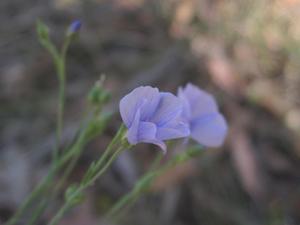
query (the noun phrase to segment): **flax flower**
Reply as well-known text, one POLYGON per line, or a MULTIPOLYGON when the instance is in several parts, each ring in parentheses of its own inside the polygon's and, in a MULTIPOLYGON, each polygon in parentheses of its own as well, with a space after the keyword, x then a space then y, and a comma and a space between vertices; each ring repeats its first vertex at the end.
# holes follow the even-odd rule
POLYGON ((167 140, 189 136, 190 133, 188 124, 182 119, 183 105, 181 100, 173 94, 165 92, 161 92, 156 88, 148 86, 142 86, 135 89, 121 99, 119 107, 121 116, 124 123, 128 129, 127 138, 130 144, 145 143, 151 143, 159 146, 162 150, 166 150, 165 140, 167 140))
POLYGON ((178 93, 178 97, 182 100, 183 106, 182 117, 188 122, 191 134, 190 135, 192 139, 205 146, 210 147, 216 147, 221 146, 225 138, 227 131, 227 124, 223 116, 219 111, 218 107, 215 100, 213 96, 197 87, 197 86, 191 84, 187 84, 184 88, 179 88, 178 93))

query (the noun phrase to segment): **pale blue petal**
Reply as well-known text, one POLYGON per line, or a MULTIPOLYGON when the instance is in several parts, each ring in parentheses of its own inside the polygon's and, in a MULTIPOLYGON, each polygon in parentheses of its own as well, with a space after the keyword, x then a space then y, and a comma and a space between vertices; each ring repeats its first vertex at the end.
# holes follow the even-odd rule
POLYGON ((137 144, 138 142, 138 133, 140 121, 140 109, 138 109, 136 113, 133 121, 127 132, 127 138, 129 143, 133 145, 137 144))
POLYGON ((191 118, 191 107, 187 97, 186 97, 182 88, 180 87, 177 94, 178 98, 182 101, 183 110, 182 111, 182 116, 187 119, 191 118))
POLYGON ((183 94, 189 104, 190 110, 190 119, 194 119, 200 116, 201 115, 205 115, 213 112, 217 112, 218 111, 218 107, 214 98, 212 95, 191 84, 187 84, 185 88, 183 90, 183 94))
POLYGON ((174 95, 170 93, 160 93, 161 97, 160 101, 150 121, 155 123, 158 127, 162 126, 175 118, 182 113, 182 103, 180 99, 174 95))
POLYGON ((190 125, 191 133, 191 137, 198 142, 203 145, 209 147, 219 147, 223 142, 225 138, 227 131, 227 125, 225 120, 223 116, 219 113, 212 113, 199 117, 199 118, 192 121, 190 125))
POLYGON ((164 142, 156 138, 157 128, 155 124, 150 122, 140 122, 138 132, 138 142, 146 143, 150 143, 154 144, 158 146, 165 152, 166 150, 166 146, 164 142))
POLYGON ((149 89, 145 91, 144 96, 145 101, 141 108, 141 120, 143 121, 147 121, 152 117, 158 106, 161 98, 159 92, 157 88, 152 88, 152 90, 149 90, 149 89))
POLYGON ((145 119, 146 117, 150 117, 153 113, 155 110, 158 104, 160 98, 158 89, 148 86, 143 86, 135 89, 121 99, 119 107, 120 109, 120 113, 123 121, 128 128, 132 126, 131 125, 135 117, 137 110, 140 109, 141 118, 145 119), (147 105, 147 108, 142 106, 147 105))
POLYGON ((138 130, 138 138, 139 142, 143 142, 147 140, 151 140, 155 139, 156 135, 157 129, 155 124, 150 122, 140 122, 138 130))
POLYGON ((166 153, 167 148, 166 144, 162 141, 157 139, 152 139, 154 140, 146 140, 142 141, 145 143, 149 143, 159 146, 164 153, 166 153))
POLYGON ((156 137, 161 140, 168 140, 173 139, 186 137, 190 135, 190 132, 189 125, 185 122, 182 120, 178 119, 174 121, 172 121, 172 123, 165 124, 163 127, 159 127, 157 130, 157 132, 156 137))

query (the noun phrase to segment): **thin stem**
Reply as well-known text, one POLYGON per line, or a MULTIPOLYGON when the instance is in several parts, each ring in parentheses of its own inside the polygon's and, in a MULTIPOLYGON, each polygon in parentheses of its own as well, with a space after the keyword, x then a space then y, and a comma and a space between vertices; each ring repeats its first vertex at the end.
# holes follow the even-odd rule
POLYGON ((125 147, 123 146, 122 146, 117 149, 117 150, 108 161, 100 171, 85 185, 80 188, 83 190, 93 184, 100 176, 104 174, 104 173, 107 169, 117 157, 123 150, 127 150, 123 148, 125 147))
POLYGON ((157 175, 155 169, 154 171, 150 171, 143 175, 136 183, 133 189, 119 200, 109 211, 106 216, 107 218, 112 219, 116 219, 121 211, 123 209, 127 207, 125 206, 129 207, 129 205, 132 205, 135 201, 141 194, 147 190, 156 176, 157 175))
MULTIPOLYGON (((15 214, 6 224, 11 225, 16 224, 23 213, 32 203, 47 187, 57 171, 72 157, 72 153, 70 154, 64 155, 62 159, 59 159, 58 153, 61 140, 61 136, 63 127, 63 120, 65 97, 65 81, 66 73, 65 69, 66 53, 71 41, 71 37, 67 37, 64 42, 63 46, 60 53, 50 40, 46 39, 41 39, 40 41, 43 46, 48 50, 53 59, 56 70, 58 76, 59 86, 59 98, 57 118, 56 135, 56 142, 52 157, 53 162, 49 173, 48 174, 31 193, 27 198, 22 204, 15 214)), ((39 215, 43 210, 44 206, 40 206, 44 204, 40 204, 39 208, 31 220, 34 221, 39 215)))
MULTIPOLYGON (((82 131, 79 136, 75 143, 74 142, 73 150, 68 152, 72 152, 72 154, 66 154, 71 156, 71 161, 64 172, 62 177, 56 186, 54 190, 54 194, 52 195, 56 196, 56 194, 63 185, 65 181, 72 171, 82 152, 83 147, 86 143, 89 140, 86 140, 86 133, 88 132, 88 128, 82 131)), ((88 124, 87 126, 89 126, 88 124)))
POLYGON ((61 218, 62 218, 66 211, 70 208, 70 204, 66 202, 60 209, 55 216, 51 219, 50 223, 47 224, 52 225, 54 225, 58 223, 61 218))
POLYGON ((135 202, 139 198, 142 193, 146 192, 151 185, 154 179, 159 176, 167 170, 181 163, 186 161, 191 158, 196 156, 202 152, 199 150, 199 146, 195 146, 178 155, 174 156, 168 163, 157 169, 157 167, 163 155, 158 155, 151 165, 151 169, 138 180, 135 185, 133 189, 119 200, 109 211, 106 216, 106 217, 110 219, 114 219, 118 218, 118 216, 122 209, 127 208, 135 202))
MULTIPOLYGON (((75 152, 71 161, 68 165, 62 177, 59 181, 57 185, 55 187, 52 194, 51 192, 49 195, 45 196, 45 201, 51 202, 51 199, 55 199, 58 194, 59 191, 63 185, 65 181, 69 175, 72 171, 81 154, 81 151, 76 151, 75 152)), ((39 204, 38 212, 35 212, 35 216, 32 218, 31 219, 31 223, 27 224, 29 225, 34 224, 36 221, 46 209, 47 207, 47 205, 43 203, 39 204)), ((82 145, 76 145, 76 144, 74 145, 79 147, 78 148, 82 149, 82 145)), ((77 147, 73 149, 75 149, 77 150, 77 147)), ((79 143, 80 141, 80 137, 79 139, 79 143)), ((48 188, 50 188, 49 186, 48 188)))
POLYGON ((152 171, 158 167, 164 155, 162 154, 164 153, 159 152, 156 156, 152 163, 151 162, 150 169, 148 170, 152 171))
POLYGON ((123 136, 126 129, 125 125, 123 124, 122 124, 119 129, 117 133, 110 143, 107 148, 104 152, 100 159, 96 164, 96 168, 100 167, 111 153, 113 149, 119 140, 120 141, 122 139, 122 135, 123 136))
MULTIPOLYGON (((66 154, 68 155, 72 155, 72 160, 68 165, 61 178, 59 182, 56 186, 54 192, 54 196, 56 195, 55 192, 56 193, 60 190, 68 176, 69 176, 80 157, 82 152, 83 146, 93 137, 89 136, 90 130, 88 127, 87 129, 80 133, 79 137, 76 141, 74 145, 75 150, 73 151, 69 151, 73 154, 66 154)), ((94 123, 94 119, 98 119, 96 117, 92 117, 94 118, 88 123, 87 127, 93 126, 95 122, 94 123)), ((123 133, 124 126, 121 126, 119 133, 121 130, 123 133)), ((104 129, 101 129, 101 134, 103 130, 104 129)), ((101 122, 104 123, 105 121, 101 122)), ((96 134, 99 135, 99 133, 96 134)))
POLYGON ((39 203, 38 208, 34 210, 33 214, 28 222, 28 224, 26 225, 34 225, 36 221, 39 217, 42 212, 44 211, 47 206, 47 198, 45 198, 40 202, 39 203))
POLYGON ((53 160, 54 164, 57 162, 58 158, 59 146, 60 146, 62 130, 63 126, 63 116, 64 110, 65 92, 65 77, 60 77, 59 80, 59 100, 57 116, 57 120, 56 137, 56 144, 55 149, 53 153, 53 160))
POLYGON ((46 177, 44 177, 40 183, 35 188, 25 200, 19 208, 15 214, 6 224, 7 225, 11 225, 16 224, 23 213, 33 202, 47 188, 55 173, 61 169, 65 164, 68 161, 81 150, 81 145, 77 144, 81 142, 82 142, 86 132, 88 132, 88 128, 85 128, 82 132, 82 134, 74 146, 70 148, 70 150, 66 152, 50 170, 46 177))
POLYGON ((139 183, 143 180, 147 179, 151 173, 157 168, 163 157, 163 155, 162 153, 158 153, 155 158, 151 164, 147 173, 142 176, 136 184, 132 191, 131 191, 122 197, 121 198, 109 211, 106 216, 109 218, 115 217, 120 210, 130 204, 134 202, 137 197, 141 194, 141 189, 139 189, 137 184, 138 183, 139 183))
MULTIPOLYGON (((73 204, 73 200, 81 193, 87 188, 93 184, 100 176, 104 174, 108 168, 116 158, 124 149, 123 145, 122 147, 121 145, 117 150, 111 157, 103 167, 103 168, 98 171, 89 181, 79 186, 79 187, 70 197, 64 204, 57 213, 48 224, 49 225, 54 225, 58 223, 58 222, 69 208, 71 208, 73 204)), ((103 157, 104 156, 100 157, 103 158, 103 157)))
POLYGON ((56 140, 55 149, 52 156, 55 163, 53 163, 54 165, 57 161, 58 157, 58 151, 60 143, 61 134, 63 119, 64 104, 65 82, 65 58, 67 49, 70 43, 70 38, 67 38, 65 41, 61 52, 59 53, 57 49, 52 42, 47 39, 48 40, 40 40, 41 44, 46 48, 52 57, 56 70, 58 78, 59 84, 59 99, 57 117, 56 136, 56 140))
POLYGON ((63 116, 64 112, 65 96, 65 88, 66 72, 65 68, 66 60, 66 56, 67 50, 70 44, 70 38, 67 38, 64 43, 60 54, 59 57, 54 57, 55 64, 58 76, 59 84, 58 110, 57 117, 56 138, 56 145, 55 149, 53 153, 53 160, 54 164, 57 163, 59 151, 59 147, 60 145, 63 126, 63 116))
POLYGON ((119 211, 127 205, 131 203, 133 199, 135 199, 136 194, 133 190, 125 195, 110 209, 106 216, 108 218, 113 218, 117 215, 119 211))
MULTIPOLYGON (((72 205, 73 203, 73 199, 75 199, 77 195, 81 193, 82 191, 88 187, 93 184, 96 179, 103 174, 112 162, 117 156, 124 147, 125 146, 120 146, 118 149, 111 157, 103 167, 101 170, 102 163, 103 164, 109 156, 109 155, 113 149, 113 148, 117 143, 122 141, 123 136, 126 129, 123 123, 115 136, 108 146, 99 160, 96 164, 96 169, 100 169, 94 176, 86 182, 79 186, 79 187, 68 200, 64 204, 54 217, 52 219, 49 224, 50 225, 56 224, 64 214, 72 205)), ((86 175, 83 177, 87 176, 89 171, 87 171, 86 175)), ((85 180, 84 177, 83 180, 85 180)))
POLYGON ((53 197, 54 199, 55 197, 56 196, 58 191, 62 188, 66 180, 69 176, 73 170, 80 157, 81 153, 80 155, 81 151, 80 153, 77 153, 68 165, 61 178, 58 183, 55 187, 53 197))
MULTIPOLYGON (((51 195, 44 196, 44 200, 45 198, 49 203, 53 199, 55 199, 67 178, 72 171, 75 165, 82 153, 83 148, 85 144, 91 140, 94 136, 89 135, 93 129, 95 122, 96 117, 94 117, 84 126, 83 124, 87 122, 83 121, 82 120, 80 127, 82 128, 79 134, 78 138, 74 139, 76 140, 74 144, 72 145, 70 149, 65 149, 68 150, 64 152, 64 154, 57 164, 58 165, 54 168, 56 172, 62 168, 69 159, 71 159, 71 163, 68 163, 67 167, 58 183, 54 188, 52 193, 49 194, 51 195), (56 169, 56 167, 59 167, 59 168, 56 169)), ((45 211, 48 206, 49 205, 45 205, 45 206, 41 208, 35 217, 35 219, 31 219, 33 225, 35 222, 39 217, 45 211)), ((47 184, 42 193, 44 193, 46 189, 50 190, 50 189, 54 184, 52 186, 48 185, 47 184)), ((106 115, 105 117, 104 115, 102 123, 104 124, 107 119, 106 115)), ((100 129, 100 132, 103 132, 103 128, 106 126, 102 126, 104 127, 100 129)), ((101 133, 97 133, 98 136, 101 133)), ((41 203, 40 205, 37 207, 40 207, 41 203)), ((84 118, 86 117, 85 115, 84 118)))
POLYGON ((19 208, 15 214, 6 224, 7 225, 11 225, 16 224, 26 208, 28 207, 41 192, 44 188, 52 176, 52 175, 50 172, 43 180, 35 189, 35 190, 31 192, 31 193, 22 204, 20 208, 19 208))

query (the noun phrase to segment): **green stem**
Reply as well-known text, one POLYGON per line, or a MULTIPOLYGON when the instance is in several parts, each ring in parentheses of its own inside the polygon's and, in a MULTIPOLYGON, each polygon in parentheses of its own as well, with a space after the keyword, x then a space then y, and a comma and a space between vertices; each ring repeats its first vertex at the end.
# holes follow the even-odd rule
MULTIPOLYGON (((77 196, 79 194, 85 189, 94 183, 96 179, 102 175, 124 147, 125 146, 120 146, 118 149, 111 157, 103 167, 104 168, 100 169, 102 165, 107 159, 111 153, 113 149, 113 148, 118 142, 122 142, 124 133, 126 130, 125 126, 122 124, 119 130, 104 152, 100 159, 96 162, 95 167, 96 170, 100 170, 95 174, 93 174, 93 177, 79 186, 79 187, 73 194, 65 203, 53 218, 48 225, 52 225, 57 223, 68 209, 72 207, 73 201, 77 196)), ((89 173, 89 169, 83 179, 84 182, 85 178, 86 177, 87 177, 89 173)))
POLYGON ((136 192, 132 191, 125 195, 112 207, 106 215, 107 218, 115 218, 116 214, 117 216, 119 211, 125 207, 125 206, 130 204, 134 200, 136 196, 136 192))
MULTIPOLYGON (((74 154, 68 154, 73 156, 72 160, 68 165, 68 166, 64 172, 62 177, 59 182, 56 186, 54 192, 55 193, 59 191, 63 185, 65 181, 72 171, 74 167, 79 159, 82 152, 83 146, 95 136, 90 136, 90 131, 89 127, 92 127, 94 123, 94 120, 93 120, 88 124, 88 128, 83 131, 85 132, 82 132, 74 145, 75 150, 70 152, 74 154)), ((124 126, 121 126, 119 133, 123 133, 124 131, 124 126)), ((105 126, 102 127, 100 132, 102 133, 105 126)), ((106 123, 104 119, 102 123, 101 121, 101 124, 105 124, 106 123)), ((97 132, 97 136, 98 135, 101 133, 97 132)), ((118 138, 120 137, 117 134, 118 138)), ((93 118, 96 119, 96 117, 93 118)))
POLYGON ((157 175, 155 171, 154 169, 154 171, 150 171, 143 175, 136 183, 133 189, 128 193, 121 198, 109 211, 106 216, 108 218, 111 220, 113 219, 117 219, 121 210, 133 204, 138 197, 149 188, 149 187, 154 179, 157 175))
POLYGON ((59 100, 57 116, 57 120, 56 137, 56 144, 55 149, 53 153, 53 160, 54 164, 57 162, 58 158, 59 146, 60 146, 62 130, 63 126, 63 116, 64 110, 65 92, 65 77, 63 76, 59 78, 59 100))
POLYGON ((59 85, 58 110, 57 117, 56 138, 56 145, 55 149, 53 153, 53 164, 57 163, 59 152, 59 147, 61 142, 61 138, 63 126, 63 116, 64 112, 65 96, 65 88, 66 72, 65 68, 66 62, 66 56, 67 50, 70 44, 70 38, 67 38, 64 43, 60 54, 57 58, 57 56, 53 57, 55 64, 58 76, 59 85))
MULTIPOLYGON (((117 150, 111 157, 107 162, 93 177, 83 184, 81 184, 75 192, 70 197, 64 204, 57 213, 48 224, 49 225, 53 225, 57 224, 62 217, 68 209, 69 210, 73 205, 73 200, 81 193, 87 188, 94 184, 94 183, 100 176, 104 174, 108 168, 117 157, 124 149, 124 146, 120 146, 117 150)), ((103 161, 101 159, 107 156, 103 155, 99 161, 103 161)))
POLYGON ((58 183, 55 187, 53 197, 51 198, 55 198, 55 195, 56 197, 58 191, 60 190, 68 176, 69 176, 73 169, 80 157, 82 152, 83 147, 86 143, 89 140, 86 140, 86 132, 88 132, 88 128, 81 133, 75 143, 72 151, 69 151, 73 153, 68 155, 72 155, 71 161, 68 165, 61 178, 58 183))
POLYGON ((152 163, 151 162, 150 169, 148 170, 152 171, 158 167, 164 155, 160 152, 156 155, 156 156, 152 163))
POLYGON ((58 223, 61 218, 62 218, 66 211, 70 208, 70 204, 65 203, 60 209, 55 216, 51 219, 50 223, 47 224, 52 225, 53 225, 58 223))
MULTIPOLYGON (((71 160, 71 161, 68 165, 62 177, 54 188, 53 193, 52 193, 45 197, 45 201, 51 202, 51 199, 55 199, 58 194, 59 191, 62 187, 65 181, 72 171, 81 154, 81 151, 78 151, 77 148, 80 149, 78 148, 82 149, 82 145, 81 144, 79 145, 74 145, 76 146, 75 150, 76 149, 74 156, 71 160)), ((31 223, 27 224, 29 225, 33 225, 36 221, 46 209, 47 207, 47 205, 43 203, 39 204, 38 212, 35 212, 35 214, 34 218, 31 218, 31 223)), ((50 188, 49 186, 48 188, 50 188)), ((79 139, 80 141, 80 138, 79 139)))
POLYGON ((40 194, 44 192, 44 190, 48 188, 49 184, 53 177, 55 173, 61 169, 65 164, 68 161, 81 150, 81 144, 78 143, 82 143, 86 133, 88 132, 88 127, 82 131, 82 134, 78 140, 69 151, 66 152, 58 161, 55 166, 51 168, 49 173, 42 180, 38 185, 30 194, 22 204, 19 208, 15 214, 6 224, 7 225, 13 225, 17 223, 19 219, 27 208, 32 204, 34 200, 38 198, 40 194))
POLYGON ((56 136, 56 140, 55 149, 52 156, 53 160, 56 164, 58 157, 58 151, 60 143, 61 134, 62 126, 62 122, 64 106, 65 80, 65 58, 67 49, 70 43, 70 42, 69 38, 67 38, 64 43, 62 50, 59 54, 59 52, 53 43, 48 39, 41 39, 40 41, 43 47, 49 52, 52 57, 56 70, 58 78, 59 84, 59 101, 57 117, 56 136))
POLYGON ((190 159, 191 158, 196 156, 202 152, 199 150, 199 146, 195 146, 178 155, 174 156, 168 163, 158 169, 157 167, 161 159, 162 155, 158 155, 152 164, 149 171, 140 178, 136 183, 133 189, 119 200, 109 211, 106 216, 107 218, 112 219, 116 219, 120 213, 122 209, 127 208, 135 202, 143 193, 147 191, 150 187, 154 179, 159 176, 167 170, 177 165, 190 159))
MULTIPOLYGON (((55 174, 72 156, 72 151, 68 151, 69 154, 63 155, 62 159, 59 159, 59 148, 61 140, 61 136, 63 127, 63 120, 65 97, 65 81, 66 75, 65 66, 66 56, 67 50, 71 42, 71 38, 67 37, 65 40, 60 53, 58 51, 54 44, 48 38, 41 38, 40 41, 43 46, 48 50, 53 59, 57 74, 59 83, 59 98, 57 118, 56 135, 56 141, 55 148, 52 155, 52 165, 48 174, 31 193, 27 198, 22 204, 15 214, 6 224, 11 225, 16 224, 24 212, 41 193, 48 187, 50 182, 53 178, 55 174)), ((38 217, 45 207, 43 205, 45 204, 40 204, 38 209, 34 215, 31 219, 30 223, 38 217)))
POLYGON ((38 208, 34 210, 33 214, 27 224, 28 225, 34 225, 36 221, 44 210, 46 209, 47 203, 47 198, 45 198, 38 204, 38 208))
MULTIPOLYGON (((55 172, 56 172, 62 168, 69 159, 71 159, 71 161, 67 166, 66 171, 65 169, 62 177, 54 188, 54 190, 50 195, 44 196, 44 200, 45 199, 49 202, 51 202, 51 199, 55 199, 63 185, 65 181, 71 172, 82 153, 83 148, 85 144, 95 137, 95 135, 96 134, 98 135, 104 131, 105 125, 106 124, 109 117, 105 115, 100 121, 100 122, 96 122, 98 118, 94 117, 84 126, 83 124, 87 122, 82 121, 81 125, 79 126, 82 128, 79 134, 78 138, 74 139, 76 140, 74 144, 73 144, 71 148, 64 152, 63 158, 65 158, 65 160, 61 161, 63 162, 59 161, 57 166, 61 167, 57 169, 55 167, 55 172), (101 126, 97 128, 97 132, 95 132, 95 124, 99 123, 102 125, 101 126), (91 132, 96 133, 91 136, 91 132)), ((40 208, 38 213, 34 213, 37 214, 34 219, 31 219, 33 225, 35 222, 48 206, 48 205, 43 206, 45 207, 40 206, 41 204, 37 207, 42 207, 40 208)), ((53 186, 47 185, 41 193, 44 193, 46 189, 50 190, 53 186)), ((86 117, 85 115, 84 118, 86 117)))
POLYGON ((6 224, 7 225, 12 225, 17 223, 19 219, 22 215, 25 210, 35 199, 42 191, 45 187, 49 180, 50 180, 52 176, 53 175, 49 173, 40 183, 35 189, 26 199, 22 204, 20 208, 19 208, 15 214, 6 224))
POLYGON ((58 183, 55 187, 53 197, 54 199, 57 195, 57 194, 59 191, 63 186, 65 182, 73 170, 80 157, 81 153, 82 152, 78 153, 77 153, 68 165, 61 178, 58 183))
POLYGON ((126 128, 124 124, 122 124, 119 129, 117 133, 113 139, 110 143, 100 159, 96 164, 96 168, 99 168, 104 162, 111 153, 113 150, 118 141, 122 140, 124 133, 126 130, 126 128))
POLYGON ((116 216, 120 210, 133 203, 137 197, 141 194, 141 190, 137 187, 142 187, 138 185, 137 184, 138 183, 139 183, 143 180, 147 179, 148 176, 149 178, 150 173, 154 171, 158 167, 160 163, 162 158, 163 158, 163 154, 162 153, 158 153, 155 158, 151 164, 149 168, 149 171, 145 174, 138 180, 136 184, 132 191, 123 196, 109 211, 106 216, 106 217, 111 218, 116 218, 116 216))

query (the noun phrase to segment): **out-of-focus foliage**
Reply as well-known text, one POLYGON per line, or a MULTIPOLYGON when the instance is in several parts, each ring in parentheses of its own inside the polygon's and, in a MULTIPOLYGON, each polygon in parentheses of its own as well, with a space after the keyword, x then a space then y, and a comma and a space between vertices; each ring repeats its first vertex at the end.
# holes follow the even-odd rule
POLYGON ((300 47, 299 32, 299 20, 300 2, 296 0, 276 1, 264 1, 182 1, 178 5, 175 11, 174 30, 182 36, 189 39, 192 45, 192 49, 195 53, 206 55, 213 60, 209 67, 212 71, 216 78, 224 88, 232 89, 235 83, 240 82, 238 87, 251 100, 266 107, 285 120, 286 125, 297 133, 300 131, 299 110, 299 100, 300 94, 299 87, 300 81, 298 60, 300 47), (188 18, 183 14, 192 14, 188 18), (226 75, 225 71, 230 74, 226 75))

